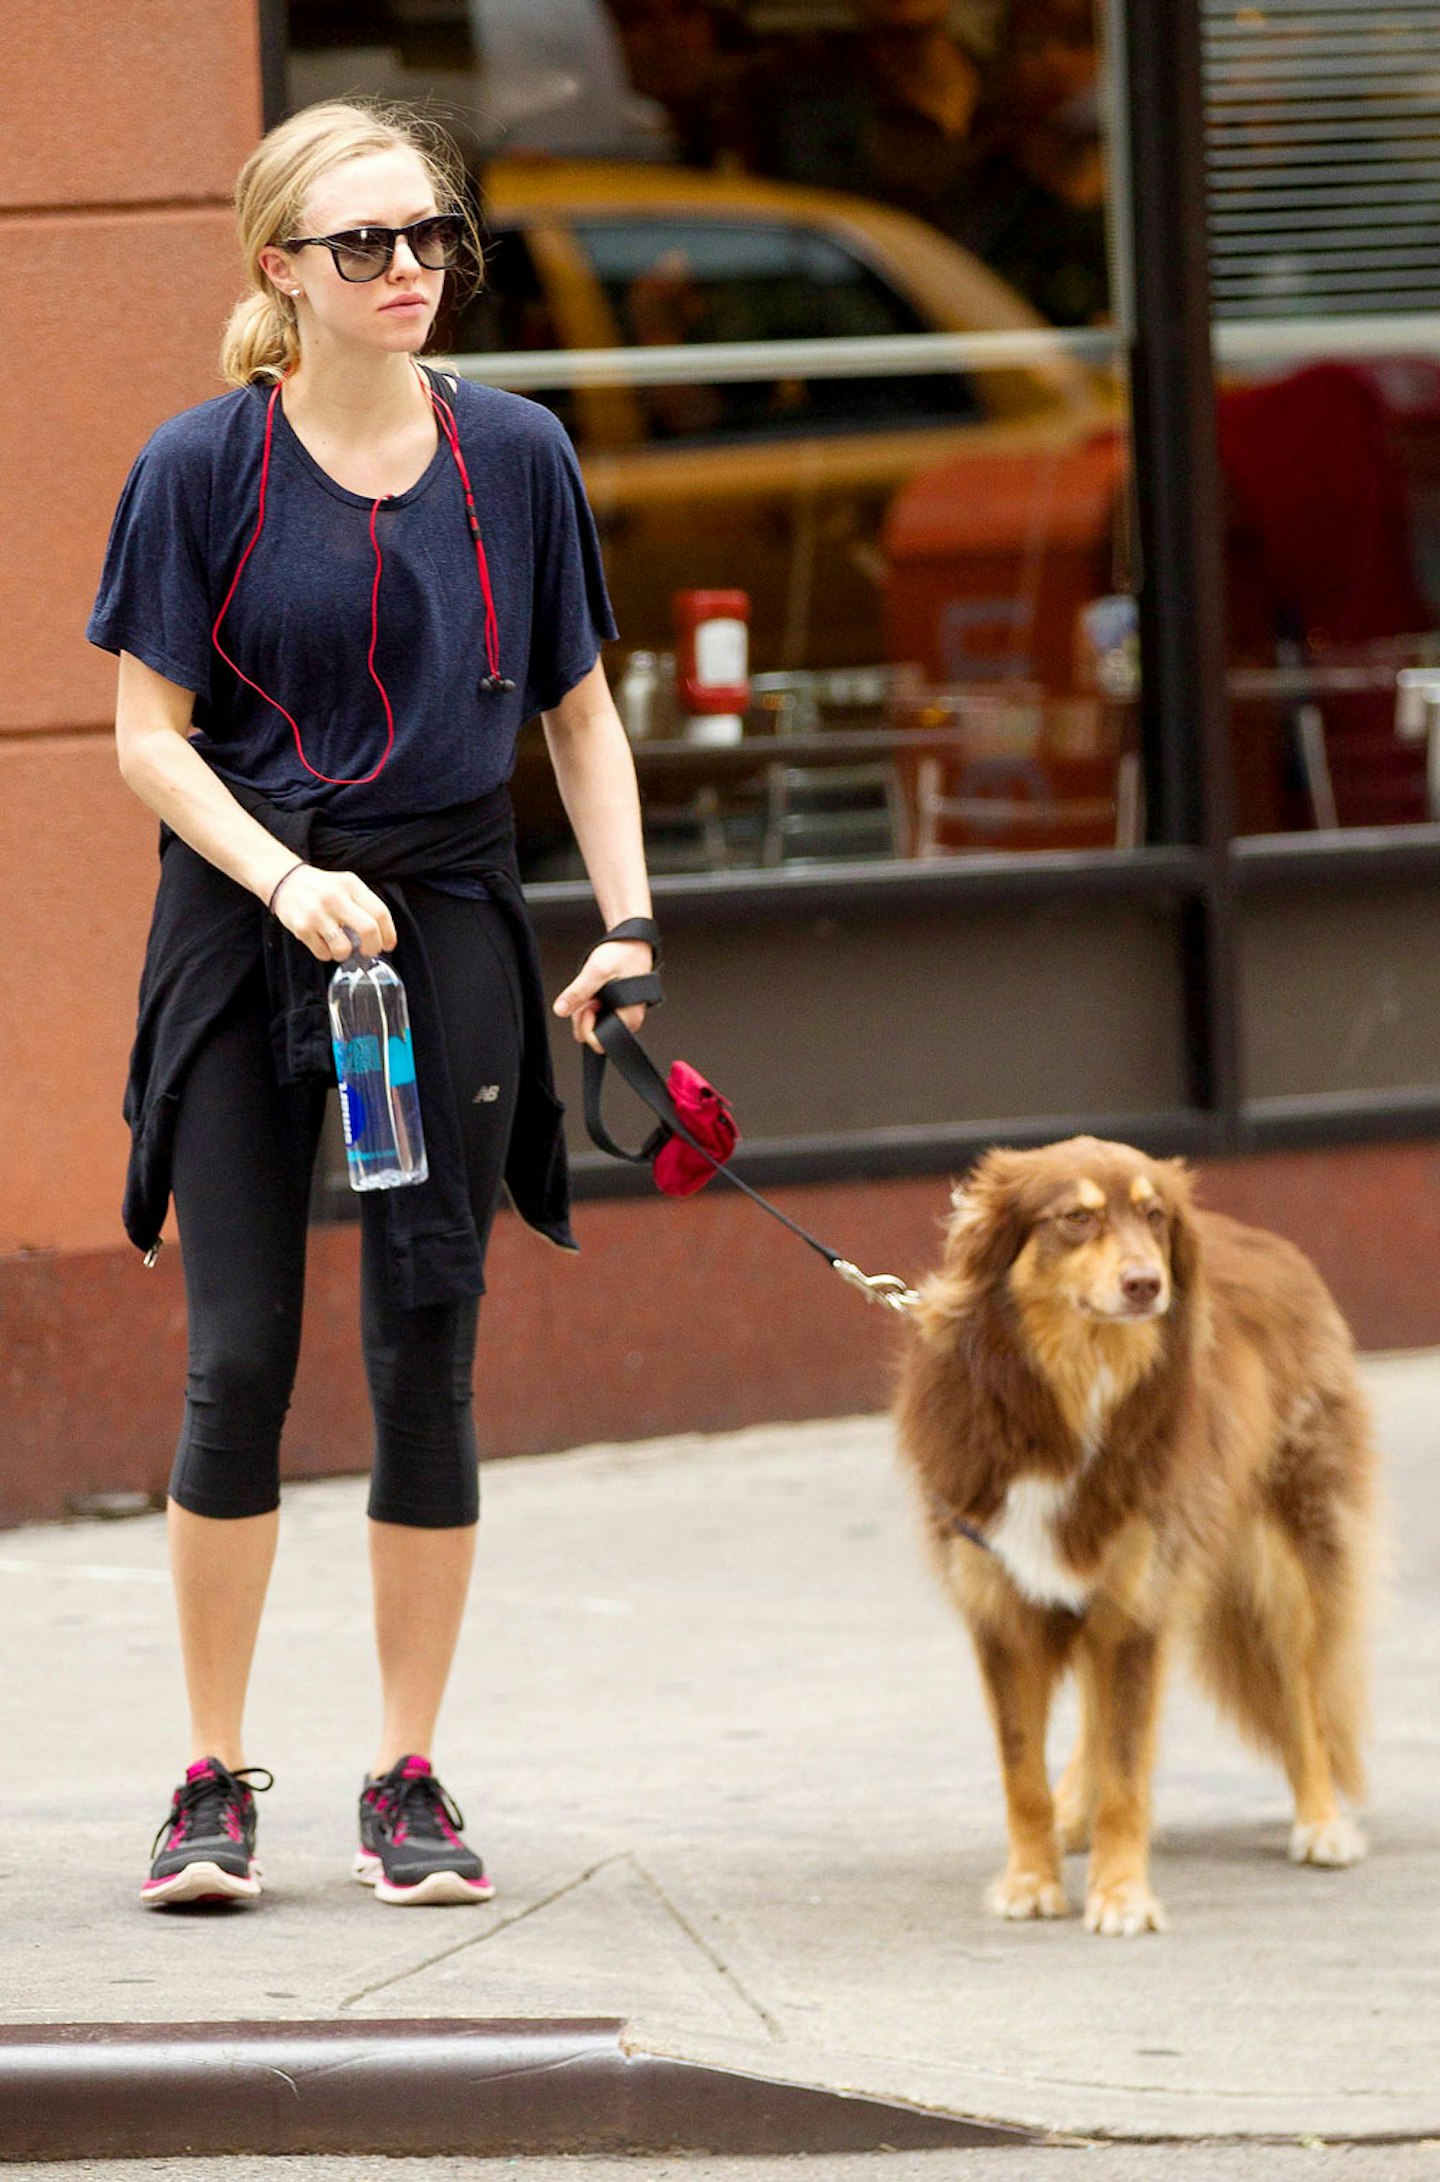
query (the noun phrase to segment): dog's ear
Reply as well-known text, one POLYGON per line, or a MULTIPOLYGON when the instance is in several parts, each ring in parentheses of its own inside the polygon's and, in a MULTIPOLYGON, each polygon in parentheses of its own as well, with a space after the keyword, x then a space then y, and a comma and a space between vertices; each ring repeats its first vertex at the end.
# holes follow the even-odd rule
POLYGON ((971 1183, 956 1183, 950 1193, 951 1214, 945 1225, 947 1236, 954 1238, 968 1233, 980 1222, 981 1207, 973 1186, 973 1177, 971 1183))
POLYGON ((1194 1218, 1194 1197, 1191 1171, 1183 1160, 1173 1159, 1158 1164, 1164 1185, 1164 1198, 1170 1212, 1170 1267, 1173 1286, 1179 1295, 1187 1297, 1194 1289, 1199 1269, 1199 1237, 1194 1218))
POLYGON ((994 1149, 983 1156, 964 1183, 952 1191, 952 1213, 947 1229, 947 1266, 981 1285, 991 1285, 1007 1272, 1023 1246, 1029 1226, 1020 1188, 1021 1169, 1014 1154, 994 1149))

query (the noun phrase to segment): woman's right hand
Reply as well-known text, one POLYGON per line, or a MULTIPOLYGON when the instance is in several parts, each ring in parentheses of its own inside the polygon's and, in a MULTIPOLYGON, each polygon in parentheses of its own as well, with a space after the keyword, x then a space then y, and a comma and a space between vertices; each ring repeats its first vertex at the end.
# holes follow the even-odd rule
POLYGON ((362 954, 373 956, 396 946, 396 932, 390 912, 384 901, 354 873, 328 871, 303 863, 282 879, 272 897, 275 918, 321 961, 343 962, 352 954, 351 932, 362 954))

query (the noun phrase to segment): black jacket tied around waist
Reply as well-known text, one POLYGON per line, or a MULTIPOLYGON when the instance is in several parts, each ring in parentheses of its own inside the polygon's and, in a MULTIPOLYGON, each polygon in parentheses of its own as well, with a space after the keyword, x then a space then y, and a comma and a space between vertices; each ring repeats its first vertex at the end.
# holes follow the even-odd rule
MULTIPOLYGON (((393 1292, 401 1307, 416 1308, 484 1291, 476 1212, 469 1200, 459 1123, 437 996, 423 937, 406 900, 405 882, 459 876, 478 879, 510 928, 520 971, 524 1045, 518 1103, 505 1167, 506 1187, 521 1218, 556 1245, 574 1250, 561 1107, 554 1090, 538 956, 519 881, 509 795, 503 787, 471 803, 377 829, 351 830, 316 810, 282 811, 256 792, 233 787, 237 800, 297 856, 322 869, 354 871, 388 902, 396 925, 395 967, 407 990, 430 1173, 426 1182, 380 1193, 393 1292)), ((262 971, 269 997, 271 1040, 278 1082, 334 1077, 327 994, 334 965, 319 961, 249 893, 162 826, 161 876, 142 976, 138 1025, 123 1108, 133 1136, 123 1207, 125 1231, 143 1252, 157 1244, 170 1201, 174 1126, 185 1077, 196 1055, 249 978, 262 971)))

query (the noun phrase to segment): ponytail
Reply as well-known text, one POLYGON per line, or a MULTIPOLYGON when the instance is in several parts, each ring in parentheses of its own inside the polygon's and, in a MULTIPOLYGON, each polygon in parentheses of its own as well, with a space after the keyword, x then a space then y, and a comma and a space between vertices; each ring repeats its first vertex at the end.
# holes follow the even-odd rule
POLYGON ((244 387, 257 380, 280 381, 299 362, 299 341, 293 308, 267 285, 250 289, 235 305, 226 326, 221 347, 221 373, 231 387, 244 387))

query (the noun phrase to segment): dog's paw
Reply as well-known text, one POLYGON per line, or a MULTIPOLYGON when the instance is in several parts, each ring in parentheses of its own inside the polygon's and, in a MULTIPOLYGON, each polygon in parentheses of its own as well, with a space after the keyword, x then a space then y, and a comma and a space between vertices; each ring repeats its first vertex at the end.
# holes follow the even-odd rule
POLYGON ((993 1881, 986 1892, 985 1904, 991 1914, 1009 1920, 1063 1917, 1069 1913, 1069 1904, 1062 1885, 1057 1879, 1029 1871, 1007 1870, 993 1881))
POLYGON ((1339 1814, 1327 1820, 1318 1822, 1296 1822, 1292 1829, 1289 1844, 1289 1855, 1292 1862, 1331 1868, 1343 1868, 1355 1864, 1365 1856, 1368 1844, 1358 1824, 1348 1815, 1339 1814))
POLYGON ((1087 1898, 1084 1922, 1088 1930, 1106 1936, 1136 1936, 1149 1931, 1168 1930, 1168 1920, 1161 1904, 1142 1880, 1127 1880, 1092 1888, 1087 1898))

